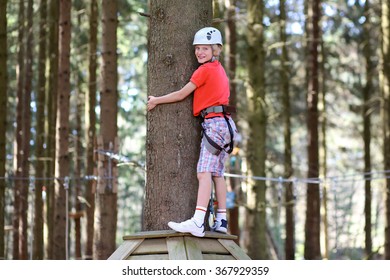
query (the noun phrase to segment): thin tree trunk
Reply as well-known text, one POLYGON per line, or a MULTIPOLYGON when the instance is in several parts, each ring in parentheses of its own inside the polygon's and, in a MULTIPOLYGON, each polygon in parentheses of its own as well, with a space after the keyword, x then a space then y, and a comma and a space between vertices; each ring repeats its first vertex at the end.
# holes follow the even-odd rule
MULTIPOLYGON (((33 65, 33 56, 34 58, 33 49, 34 51, 33 44, 33 0, 29 0, 27 8, 27 29, 26 60, 25 93, 23 113, 23 152, 22 175, 23 178, 30 178, 30 152, 31 108, 30 104, 32 95, 33 65)), ((29 251, 28 246, 28 214, 29 206, 28 208, 29 195, 30 181, 24 181, 24 185, 21 191, 21 212, 22 210, 21 220, 20 253, 21 254, 20 259, 27 259, 31 256, 27 255, 29 251)))
MULTIPOLYGON (((225 0, 225 6, 227 22, 225 29, 225 37, 226 43, 224 44, 225 50, 225 65, 227 65, 227 73, 229 77, 230 85, 230 97, 229 104, 237 108, 237 104, 236 75, 237 62, 236 61, 237 47, 236 14, 235 10, 236 8, 237 0, 225 0)), ((236 204, 233 209, 229 209, 229 225, 230 233, 239 237, 234 241, 239 245, 240 236, 239 219, 239 208, 236 204)), ((241 190, 240 181, 235 178, 230 178, 231 191, 235 193, 236 202, 239 199, 241 190)), ((232 155, 236 157, 235 165, 230 167, 230 172, 235 173, 240 171, 238 156, 238 152, 232 155)), ((236 142, 236 146, 240 146, 240 143, 236 142)))
POLYGON ((83 93, 81 91, 80 86, 77 78, 75 78, 76 86, 78 87, 76 91, 76 107, 75 111, 76 129, 75 127, 76 134, 74 138, 74 165, 75 185, 73 189, 75 213, 73 217, 75 226, 74 233, 75 233, 75 237, 74 241, 75 245, 75 259, 79 260, 82 259, 81 240, 81 228, 82 206, 79 198, 81 195, 81 190, 82 182, 81 178, 82 170, 82 159, 83 155, 82 138, 81 139, 82 131, 82 124, 81 113, 83 109, 84 97, 83 93))
POLYGON ((59 37, 59 66, 57 115, 56 128, 57 132, 56 139, 56 144, 55 187, 55 209, 54 232, 54 249, 53 253, 54 259, 68 259, 67 248, 67 195, 69 185, 66 179, 69 174, 69 153, 68 149, 69 143, 69 109, 70 87, 70 52, 71 30, 71 0, 60 0, 59 37))
MULTIPOLYGON (((390 32, 389 28, 390 24, 390 5, 388 1, 382 0, 382 8, 381 10, 382 14, 381 23, 382 43, 381 47, 382 57, 382 66, 380 78, 381 91, 382 95, 381 104, 381 112, 383 136, 384 170, 390 170, 390 32)), ((385 203, 386 207, 385 226, 385 259, 390 260, 390 178, 387 178, 386 183, 386 198, 385 203)))
MULTIPOLYGON (((266 125, 267 121, 265 93, 265 74, 264 72, 265 58, 263 20, 264 12, 264 1, 248 0, 248 73, 249 77, 248 86, 248 94, 250 102, 249 115, 249 122, 250 136, 248 141, 247 150, 248 160, 251 172, 257 176, 265 177, 266 145, 266 125)), ((248 254, 253 259, 268 259, 269 257, 266 234, 266 209, 267 205, 266 200, 266 182, 262 180, 254 181, 248 193, 248 209, 247 213, 248 217, 249 235, 248 254)))
MULTIPOLYGON (((7 111, 7 88, 8 84, 7 61, 7 0, 0 0, 0 107, 2 108, 0 114, 0 178, 4 178, 6 169, 6 145, 7 111)), ((5 234, 4 228, 5 224, 5 186, 6 188, 5 180, 0 179, 0 260, 5 260, 5 242, 4 238, 5 234)))
MULTIPOLYGON (((35 165, 35 175, 38 179, 44 177, 44 173, 45 165, 43 160, 44 156, 45 132, 45 100, 46 78, 46 48, 47 42, 46 33, 47 2, 46 0, 42 0, 40 7, 40 21, 39 44, 38 69, 38 85, 37 92, 38 94, 36 104, 37 104, 36 123, 36 131, 35 152, 37 161, 35 165)), ((44 256, 43 239, 43 211, 42 188, 43 185, 41 180, 36 180, 35 185, 35 199, 34 226, 33 231, 34 235, 33 244, 33 259, 38 260, 42 260, 44 256)))
POLYGON ((363 130, 364 152, 364 160, 366 177, 365 184, 365 210, 364 208, 365 216, 365 252, 368 259, 372 259, 372 222, 371 218, 372 214, 372 208, 371 203, 372 199, 371 190, 371 182, 369 173, 371 172, 371 152, 370 148, 371 138, 371 93, 373 89, 373 78, 374 66, 372 61, 373 53, 370 42, 370 33, 372 29, 371 22, 371 9, 369 0, 366 0, 364 8, 364 12, 366 20, 363 25, 363 52, 366 63, 366 83, 363 89, 363 130))
MULTIPOLYGON (((192 116, 192 98, 188 98, 182 102, 160 106, 147 114, 146 162, 147 166, 146 193, 143 217, 143 230, 156 230, 167 229, 168 221, 184 221, 193 215, 196 204, 196 196, 198 188, 196 173, 196 166, 199 155, 200 127, 198 120, 192 116)), ((154 0, 150 2, 150 19, 148 45, 149 49, 148 74, 148 95, 160 96, 179 89, 187 83, 197 66, 192 44, 194 35, 200 28, 210 25, 212 16, 212 1, 196 0, 192 1, 166 0, 161 1, 154 0)))
MULTIPOLYGON (((323 179, 327 177, 327 141, 327 112, 326 91, 327 93, 326 84, 327 76, 325 66, 326 54, 325 45, 322 39, 320 45, 321 52, 320 75, 322 78, 320 84, 320 88, 321 110, 320 114, 321 118, 321 151, 322 151, 320 163, 320 168, 323 179)), ((323 221, 324 243, 324 258, 329 259, 329 238, 328 205, 328 184, 325 180, 322 187, 322 204, 324 210, 322 216, 323 221)))
MULTIPOLYGON (((117 152, 117 126, 118 100, 117 83, 118 79, 117 68, 117 55, 116 51, 117 45, 117 27, 118 23, 117 16, 117 1, 102 0, 102 62, 101 73, 102 77, 101 90, 101 129, 100 133, 101 145, 100 149, 113 152, 117 152)), ((98 171, 99 178, 98 187, 98 193, 96 202, 95 233, 95 244, 94 253, 95 259, 106 259, 116 250, 117 206, 117 184, 116 179, 117 169, 116 164, 111 158, 100 156, 99 163, 100 167, 98 171)))
MULTIPOLYGON (((89 37, 89 67, 88 71, 89 75, 88 82, 88 94, 86 94, 85 110, 86 114, 85 122, 86 124, 85 128, 86 136, 86 151, 87 159, 86 174, 90 175, 94 174, 95 167, 94 154, 94 146, 96 134, 96 115, 95 111, 96 103, 97 77, 96 79, 97 63, 97 48, 98 6, 96 0, 92 0, 90 4, 89 24, 90 28, 89 37)), ((95 202, 95 198, 94 181, 90 180, 87 180, 85 194, 87 202, 86 214, 87 224, 86 229, 87 233, 86 236, 85 259, 92 259, 93 255, 94 222, 95 202)))
POLYGON ((24 94, 22 116, 22 161, 21 168, 22 185, 20 191, 20 195, 19 238, 19 259, 25 260, 29 258, 28 253, 28 202, 30 182, 28 179, 30 174, 29 170, 30 164, 29 160, 30 150, 30 141, 31 113, 30 102, 31 104, 32 84, 33 46, 33 30, 32 32, 33 24, 33 0, 28 0, 27 13, 26 48, 25 67, 24 94))
POLYGON ((227 22, 225 30, 226 45, 225 50, 226 61, 227 69, 227 73, 229 78, 230 86, 230 93, 229 104, 233 106, 237 106, 237 88, 236 90, 237 84, 236 78, 237 58, 236 60, 237 52, 237 41, 236 14, 236 10, 237 0, 225 0, 226 4, 226 14, 227 22))
POLYGON ((212 17, 214 18, 212 19, 220 19, 224 17, 225 6, 223 5, 222 4, 223 0, 212 0, 213 13, 212 17))
MULTIPOLYGON (((319 68, 318 59, 318 47, 320 40, 319 22, 320 20, 320 0, 310 0, 309 5, 308 23, 309 39, 308 44, 309 50, 308 54, 309 56, 307 69, 308 73, 308 88, 307 99, 308 113, 307 117, 308 139, 308 178, 319 178, 319 147, 318 138, 319 140, 318 127, 319 122, 318 109, 319 77, 318 72, 319 68)), ((320 198, 319 185, 314 183, 307 183, 307 203, 305 229, 305 246, 304 255, 305 259, 321 259, 320 240, 320 198)))
MULTIPOLYGON (((83 155, 84 150, 83 149, 84 138, 83 129, 83 120, 82 115, 84 111, 85 95, 83 88, 84 79, 80 78, 80 70, 76 70, 73 74, 74 85, 74 97, 71 101, 73 109, 72 111, 72 119, 73 143, 73 171, 75 184, 72 188, 72 212, 71 217, 74 222, 74 257, 77 261, 82 259, 81 219, 84 214, 82 210, 82 203, 80 199, 84 182, 81 175, 84 174, 83 155)), ((87 40, 82 36, 75 41, 75 56, 82 57, 86 55, 86 52, 84 47, 87 42, 87 40)), ((82 26, 82 19, 84 15, 83 10, 84 12, 85 6, 80 2, 76 2, 74 8, 75 7, 77 16, 76 23, 76 32, 83 32, 77 28, 82 26)), ((81 68, 81 64, 77 63, 79 69, 81 68)))
POLYGON ((13 259, 19 259, 19 226, 20 224, 19 219, 21 211, 20 208, 21 203, 20 200, 20 193, 23 184, 22 180, 22 151, 23 127, 22 122, 23 118, 22 114, 23 110, 24 88, 24 78, 25 67, 24 63, 25 49, 24 38, 25 30, 24 26, 25 22, 25 10, 24 1, 20 0, 19 5, 19 10, 18 21, 20 24, 18 34, 19 49, 18 52, 18 63, 16 71, 17 77, 17 89, 16 124, 14 150, 14 172, 15 176, 14 187, 14 192, 13 231, 13 259))
POLYGON ((48 53, 49 65, 48 88, 46 101, 47 119, 47 141, 46 158, 48 158, 47 168, 45 173, 47 178, 46 185, 46 208, 47 230, 47 242, 46 251, 47 259, 53 259, 54 237, 54 220, 55 198, 55 193, 54 180, 55 172, 54 168, 55 164, 56 128, 57 97, 58 87, 58 52, 59 48, 58 43, 58 39, 59 5, 57 0, 50 0, 49 13, 49 46, 48 53))
POLYGON ((29 181, 28 179, 30 174, 29 169, 30 164, 29 160, 30 150, 30 146, 31 108, 30 108, 32 89, 32 75, 33 55, 32 51, 33 41, 33 33, 32 29, 33 25, 33 4, 32 0, 29 0, 27 8, 27 21, 26 40, 25 67, 24 90, 22 116, 22 141, 21 145, 22 149, 22 155, 21 172, 22 182, 20 192, 19 234, 19 259, 28 260, 28 211, 29 181))
MULTIPOLYGON (((281 67, 280 75, 281 83, 281 90, 283 94, 283 99, 284 137, 284 178, 291 178, 293 174, 292 159, 291 130, 291 120, 290 122, 291 114, 290 101, 289 82, 290 78, 289 61, 287 49, 286 20, 287 22, 285 7, 285 0, 280 0, 280 36, 282 44, 281 67)), ((294 210, 295 202, 293 192, 293 183, 287 183, 285 194, 286 208, 286 221, 285 228, 286 232, 285 247, 285 258, 289 260, 295 259, 295 229, 294 210)))

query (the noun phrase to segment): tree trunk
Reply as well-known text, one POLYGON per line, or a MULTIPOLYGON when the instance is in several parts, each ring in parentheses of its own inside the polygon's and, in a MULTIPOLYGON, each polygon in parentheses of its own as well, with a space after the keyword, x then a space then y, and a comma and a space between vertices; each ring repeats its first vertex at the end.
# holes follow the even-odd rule
MULTIPOLYGON (((146 163, 147 167, 146 193, 143 217, 143 230, 156 230, 167 229, 168 221, 182 221, 192 217, 196 204, 197 186, 196 166, 199 154, 200 132, 199 122, 192 114, 192 98, 188 98, 182 102, 159 106, 147 115, 146 163)), ((197 30, 210 24, 212 15, 212 1, 196 0, 192 1, 166 0, 161 1, 150 0, 149 48, 148 75, 148 95, 160 96, 179 89, 187 83, 197 66, 192 45, 193 37, 197 30)))
MULTIPOLYGON (((256 176, 265 177, 266 145, 266 125, 267 121, 265 97, 265 73, 264 75, 265 58, 263 20, 264 12, 264 1, 248 0, 248 73, 249 77, 248 86, 248 93, 250 106, 249 111, 249 125, 250 135, 247 147, 247 154, 250 170, 256 176)), ((249 234, 248 255, 253 259, 269 259, 266 232, 266 182, 262 180, 254 181, 248 193, 248 209, 247 213, 248 217, 249 234)))
POLYGON ((59 48, 58 43, 58 39, 59 7, 58 0, 50 0, 49 13, 49 46, 48 53, 49 65, 48 88, 46 100, 47 120, 47 139, 46 158, 48 158, 47 167, 45 172, 47 180, 46 183, 46 204, 47 242, 46 251, 47 259, 53 259, 54 235, 54 220, 55 198, 55 190, 54 183, 55 169, 54 171, 55 159, 56 133, 56 117, 57 107, 58 85, 58 52, 59 48))
POLYGON ((369 0, 366 0, 364 10, 366 20, 363 25, 363 52, 366 64, 366 83, 363 89, 363 131, 364 150, 365 178, 365 206, 364 210, 365 216, 365 251, 367 259, 372 259, 372 231, 371 233, 372 223, 371 218, 372 214, 371 199, 372 201, 371 188, 371 181, 369 173, 371 172, 371 152, 370 148, 371 138, 371 108, 370 104, 371 100, 371 93, 373 90, 373 79, 374 65, 371 58, 374 56, 370 43, 370 34, 372 31, 371 19, 370 13, 372 12, 369 0))
MULTIPOLYGON (((237 93, 236 86, 237 88, 236 75, 237 61, 236 57, 237 53, 237 42, 236 19, 236 8, 237 0, 226 0, 225 3, 226 7, 225 7, 227 23, 225 29, 225 38, 226 43, 224 44, 225 54, 225 65, 227 65, 227 73, 229 77, 230 87, 230 96, 229 101, 230 105, 236 107, 238 106, 237 99, 237 93)), ((236 204, 233 209, 229 209, 229 225, 230 233, 239 237, 234 241, 239 245, 240 236, 239 219, 239 208, 236 204)), ((230 178, 231 191, 235 193, 236 202, 239 199, 241 190, 240 180, 236 178, 230 178)), ((240 172, 240 163, 238 152, 231 155, 236 158, 234 166, 230 166, 230 173, 236 173, 240 172)), ((236 142, 235 145, 241 149, 241 143, 236 142)))
MULTIPOLYGON (((83 180, 81 180, 82 168, 83 149, 82 144, 82 120, 81 115, 85 98, 78 80, 75 76, 75 84, 77 88, 75 94, 76 98, 75 118, 76 126, 75 128, 76 134, 74 137, 74 166, 75 186, 72 188, 74 201, 73 203, 75 210, 73 217, 74 223, 75 228, 74 229, 75 236, 74 240, 75 248, 75 259, 79 260, 82 259, 81 240, 81 228, 82 206, 79 198, 81 195, 81 189, 83 180)), ((79 16, 79 25, 81 24, 80 15, 79 16)), ((78 74, 76 71, 76 77, 78 74)))
MULTIPOLYGON (((318 48, 320 40, 319 22, 320 20, 320 0, 309 0, 308 29, 308 39, 309 56, 307 69, 308 75, 308 87, 307 100, 308 112, 307 117, 308 139, 308 178, 319 178, 319 163, 318 122, 319 124, 318 109, 319 77, 318 74, 318 48)), ((320 240, 320 198, 319 185, 314 183, 307 183, 307 203, 305 229, 305 246, 304 255, 305 259, 321 259, 320 240)))
MULTIPOLYGON (((15 166, 15 173, 17 180, 15 181, 14 202, 14 219, 13 223, 14 229, 13 259, 28 259, 27 226, 28 195, 29 187, 29 158, 30 128, 30 113, 31 89, 32 67, 32 32, 26 33, 26 30, 32 31, 32 2, 29 0, 27 12, 27 24, 26 29, 22 27, 19 32, 20 48, 18 55, 18 62, 19 66, 18 77, 18 89, 16 141, 15 149, 16 153, 15 166)), ((19 18, 23 22, 25 21, 24 10, 24 3, 20 3, 19 18)))
MULTIPOLYGON (((327 145, 327 122, 328 124, 327 115, 327 108, 326 95, 327 89, 326 85, 327 79, 327 74, 325 66, 326 62, 326 48, 323 40, 321 40, 320 47, 321 51, 320 76, 322 77, 320 85, 320 89, 321 109, 320 116, 321 114, 321 150, 320 171, 322 175, 322 178, 326 178, 328 170, 327 165, 328 150, 327 145)), ((329 214, 328 207, 328 182, 324 181, 322 188, 322 206, 324 210, 322 214, 323 223, 324 241, 324 258, 329 259, 329 225, 328 218, 329 214)))
MULTIPOLYGON (((382 1, 382 18, 381 22, 382 44, 381 48, 382 56, 382 66, 380 78, 381 91, 382 95, 381 104, 381 112, 383 136, 384 156, 384 170, 390 170, 390 32, 389 28, 390 20, 390 4, 386 1, 382 1)), ((390 178, 386 178, 386 199, 385 203, 386 207, 385 226, 385 259, 390 260, 390 178)))
POLYGON ((69 143, 69 109, 70 87, 70 52, 71 30, 71 0, 60 0, 59 27, 59 48, 58 95, 56 128, 57 132, 56 139, 56 144, 55 185, 55 202, 54 237, 54 244, 53 253, 54 259, 68 259, 67 240, 67 232, 68 228, 67 219, 68 215, 67 206, 67 194, 69 185, 66 179, 69 175, 69 153, 68 149, 69 143))
MULTIPOLYGON (((117 82, 118 78, 117 69, 117 55, 116 51, 117 45, 117 27, 118 23, 117 16, 117 1, 103 0, 102 5, 102 68, 101 109, 101 126, 100 137, 101 141, 99 149, 111 152, 117 152, 117 125, 118 101, 117 82)), ((99 177, 98 188, 98 192, 96 204, 95 231, 95 244, 94 253, 95 259, 106 259, 114 252, 116 248, 117 208, 117 185, 116 181, 117 169, 115 162, 109 157, 100 156, 98 173, 99 177)))
MULTIPOLYGON (((3 178, 5 177, 6 157, 6 138, 7 116, 7 88, 8 84, 7 63, 7 0, 0 0, 0 106, 2 109, 0 112, 0 177, 3 178)), ((5 186, 6 188, 5 180, 0 179, 0 261, 5 259, 5 242, 4 238, 5 234, 4 228, 5 224, 5 186)))
POLYGON ((29 169, 30 165, 29 159, 30 151, 30 140, 31 132, 30 134, 31 122, 31 107, 30 107, 32 91, 33 65, 33 0, 29 0, 27 8, 27 23, 26 61, 23 108, 23 117, 22 121, 23 125, 22 154, 22 171, 23 185, 20 192, 20 207, 21 211, 20 215, 19 250, 19 258, 24 260, 29 258, 28 251, 28 200, 30 183, 29 179, 30 173, 29 169))
MULTIPOLYGON (((21 179, 22 175, 22 151, 23 127, 22 122, 23 118, 22 114, 23 110, 24 86, 24 76, 25 68, 24 61, 25 51, 24 36, 25 30, 24 25, 22 25, 18 32, 18 40, 19 44, 18 57, 18 64, 16 69, 17 79, 16 124, 15 136, 14 151, 14 172, 15 176, 14 187, 14 200, 13 207, 14 205, 13 218, 13 259, 19 259, 19 226, 20 224, 19 219, 21 210, 20 209, 20 194, 23 184, 21 179)), ((18 22, 24 23, 25 19, 25 13, 24 0, 19 1, 19 9, 18 22)))
POLYGON ((230 93, 229 104, 233 106, 237 106, 237 88, 236 90, 237 83, 236 78, 237 58, 236 60, 237 52, 237 41, 236 14, 236 10, 237 0, 226 0, 227 4, 226 9, 226 14, 227 22, 225 30, 225 36, 226 40, 225 47, 225 51, 227 70, 228 75, 230 84, 230 93))
MULTIPOLYGON (((73 133, 73 169, 74 185, 71 190, 72 202, 72 212, 69 214, 72 219, 74 227, 74 237, 73 241, 74 247, 74 257, 77 261, 82 259, 82 247, 81 224, 81 219, 84 215, 83 208, 83 204, 81 199, 83 186, 85 181, 82 177, 84 173, 84 166, 83 162, 84 156, 84 151, 83 144, 85 141, 83 131, 84 126, 83 118, 85 99, 85 94, 83 90, 84 84, 84 79, 82 78, 81 69, 77 69, 79 70, 73 71, 74 91, 73 99, 71 99, 72 114, 71 123, 73 133)), ((76 1, 73 6, 77 15, 75 27, 75 32, 85 34, 87 33, 82 29, 85 6, 82 2, 76 1)), ((83 57, 87 55, 87 51, 84 47, 88 42, 85 36, 79 36, 74 42, 75 48, 74 55, 77 57, 83 57)))
MULTIPOLYGON (((280 0, 280 39, 282 44, 281 67, 280 75, 281 83, 281 91, 283 94, 282 101, 283 99, 284 147, 284 178, 291 178, 293 174, 292 159, 291 128, 291 121, 290 94, 289 89, 290 71, 288 66, 290 63, 288 56, 287 47, 286 22, 287 20, 285 6, 285 0, 280 0)), ((286 187, 285 195, 286 209, 286 221, 285 228, 286 232, 285 247, 285 258, 289 260, 295 259, 295 227, 294 212, 295 202, 293 192, 293 183, 289 182, 286 187)))
MULTIPOLYGON (((88 71, 89 75, 88 80, 88 92, 86 95, 85 107, 86 117, 85 121, 86 143, 86 154, 87 158, 86 169, 86 174, 90 175, 94 174, 95 167, 94 154, 94 146, 96 134, 96 115, 95 111, 96 103, 97 77, 96 79, 97 61, 97 55, 96 57, 97 48, 98 6, 96 0, 92 0, 90 4, 89 25, 90 29, 89 34, 89 67, 88 71)), ((87 223, 86 228, 86 235, 85 258, 88 259, 92 259, 93 255, 94 220, 95 204, 95 192, 94 188, 95 184, 93 180, 87 180, 86 185, 85 196, 87 201, 86 216, 87 223)))
MULTIPOLYGON (((38 179, 44 177, 44 172, 45 166, 44 161, 45 127, 45 111, 46 67, 46 47, 47 43, 46 32, 47 2, 46 0, 42 0, 40 5, 39 44, 38 69, 38 77, 37 98, 36 105, 37 103, 36 122, 36 132, 35 151, 37 160, 35 164, 35 175, 38 179)), ((43 206, 42 193, 43 181, 39 180, 35 180, 35 203, 33 236, 34 234, 33 243, 33 260, 42 260, 44 256, 43 243, 43 206)))

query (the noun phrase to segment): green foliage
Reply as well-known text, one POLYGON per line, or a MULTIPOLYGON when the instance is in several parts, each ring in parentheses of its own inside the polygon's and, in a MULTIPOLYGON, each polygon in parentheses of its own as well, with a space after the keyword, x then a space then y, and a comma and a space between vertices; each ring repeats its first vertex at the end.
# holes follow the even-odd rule
POLYGON ((120 153, 126 156, 128 161, 119 166, 119 175, 120 179, 119 188, 122 189, 119 199, 118 226, 119 231, 117 236, 123 236, 123 235, 140 231, 141 227, 141 218, 143 195, 143 190, 145 182, 145 151, 144 147, 146 132, 146 116, 147 82, 146 68, 147 62, 147 18, 140 15, 139 12, 145 12, 147 8, 147 0, 142 1, 119 1, 119 8, 118 51, 118 61, 119 83, 118 87, 119 95, 119 100, 118 133, 121 148, 120 153))

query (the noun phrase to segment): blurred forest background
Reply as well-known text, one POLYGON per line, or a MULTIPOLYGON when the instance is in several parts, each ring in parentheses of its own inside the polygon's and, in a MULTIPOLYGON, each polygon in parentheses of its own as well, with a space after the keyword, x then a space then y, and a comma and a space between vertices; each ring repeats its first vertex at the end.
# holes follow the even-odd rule
MULTIPOLYGON (((222 31, 225 41, 222 62, 231 80, 232 102, 239 109, 235 117, 241 136, 227 166, 226 178, 229 184, 229 192, 231 233, 239 236, 238 244, 254 259, 390 259, 390 116, 389 103, 390 93, 390 4, 384 0, 262 0, 204 0, 214 8, 209 24, 222 31)), ((106 259, 122 241, 122 236, 143 230, 142 217, 145 196, 147 119, 146 106, 148 91, 148 23, 154 6, 146 0, 67 0, 0 0, 0 259, 106 259)), ((151 1, 169 10, 171 5, 185 6, 185 1, 151 1)))

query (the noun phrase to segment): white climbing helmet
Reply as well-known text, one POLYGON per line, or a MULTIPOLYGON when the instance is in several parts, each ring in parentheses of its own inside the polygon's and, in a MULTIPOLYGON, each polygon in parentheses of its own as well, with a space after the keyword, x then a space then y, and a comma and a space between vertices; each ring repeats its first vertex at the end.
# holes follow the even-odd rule
POLYGON ((209 45, 216 44, 223 45, 222 42, 222 36, 219 30, 215 28, 211 27, 206 27, 201 29, 195 34, 193 42, 193 45, 209 45))

